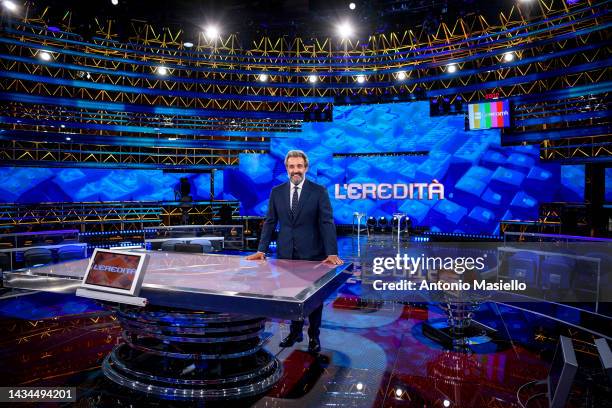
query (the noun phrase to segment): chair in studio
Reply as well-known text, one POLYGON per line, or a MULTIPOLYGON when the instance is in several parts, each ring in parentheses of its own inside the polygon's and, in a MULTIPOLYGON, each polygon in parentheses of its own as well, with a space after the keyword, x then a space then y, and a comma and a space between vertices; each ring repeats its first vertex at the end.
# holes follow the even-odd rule
POLYGON ((178 244, 182 244, 185 242, 181 240, 166 240, 168 241, 164 241, 161 245, 161 250, 164 251, 176 251, 175 246, 178 244))
POLYGON ((182 243, 179 243, 175 245, 175 247, 174 252, 193 253, 204 253, 204 249, 202 245, 189 243, 190 244, 182 243))
POLYGON ((83 247, 75 245, 65 245, 67 246, 60 247, 57 252, 58 256, 58 262, 63 262, 71 260, 81 259, 85 257, 83 247))
POLYGON ((27 267, 32 267, 36 265, 41 265, 48 264, 53 262, 53 255, 51 250, 46 248, 35 248, 37 247, 26 250, 24 253, 24 262, 27 267))
POLYGON ((203 238, 198 238, 200 239, 194 239, 189 242, 191 244, 197 244, 202 246, 204 254, 205 253, 209 253, 213 251, 213 246, 211 241, 203 238))
POLYGON ((510 257, 508 262, 509 274, 512 279, 516 279, 529 285, 536 283, 536 278, 539 267, 539 255, 533 252, 527 251, 520 251, 510 257))

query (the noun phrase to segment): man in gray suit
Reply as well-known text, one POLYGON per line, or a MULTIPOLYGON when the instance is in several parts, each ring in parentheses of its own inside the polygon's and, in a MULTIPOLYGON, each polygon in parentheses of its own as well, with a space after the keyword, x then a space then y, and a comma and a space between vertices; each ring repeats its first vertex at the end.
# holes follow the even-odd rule
MULTIPOLYGON (((277 258, 284 259, 322 261, 337 265, 344 264, 337 254, 336 232, 330 200, 326 188, 305 178, 309 163, 306 154, 299 150, 293 150, 288 152, 285 158, 285 165, 290 181, 273 188, 270 196, 268 210, 262 230, 258 252, 247 257, 248 260, 264 260, 272 236, 277 224, 281 224, 277 240, 277 258)), ((309 352, 320 352, 319 335, 323 304, 309 315, 309 352)), ((280 347, 288 347, 303 340, 302 330, 304 321, 292 321, 289 335, 280 343, 280 347)))

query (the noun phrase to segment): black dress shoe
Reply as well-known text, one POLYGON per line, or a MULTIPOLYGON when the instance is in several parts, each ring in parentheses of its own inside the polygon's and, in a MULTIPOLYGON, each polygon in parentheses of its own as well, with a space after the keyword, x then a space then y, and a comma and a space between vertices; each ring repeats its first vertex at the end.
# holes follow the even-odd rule
POLYGON ((321 350, 320 340, 317 338, 310 338, 309 340, 308 351, 311 353, 319 353, 321 350))
POLYGON ((290 332, 288 336, 283 339, 280 343, 279 346, 284 348, 293 346, 296 342, 300 342, 303 341, 303 337, 302 333, 295 334, 290 332))

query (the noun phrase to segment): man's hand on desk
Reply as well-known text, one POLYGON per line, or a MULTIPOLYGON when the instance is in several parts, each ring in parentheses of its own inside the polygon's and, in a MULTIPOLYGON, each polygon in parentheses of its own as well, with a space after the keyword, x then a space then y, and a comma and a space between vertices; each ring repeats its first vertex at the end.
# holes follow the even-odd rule
POLYGON ((330 263, 334 265, 342 265, 344 262, 336 255, 330 255, 322 262, 330 263))
POLYGON ((266 258, 265 253, 261 252, 257 252, 254 254, 250 255, 246 257, 246 260, 265 260, 266 258))

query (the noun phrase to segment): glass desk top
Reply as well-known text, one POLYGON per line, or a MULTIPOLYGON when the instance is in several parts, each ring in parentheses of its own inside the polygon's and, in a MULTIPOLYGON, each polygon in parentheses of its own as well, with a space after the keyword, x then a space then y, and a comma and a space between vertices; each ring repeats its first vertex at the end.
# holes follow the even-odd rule
MULTIPOLYGON (((150 303, 165 306, 228 312, 237 312, 278 317, 302 317, 321 303, 351 275, 346 271, 350 264, 339 266, 313 261, 284 260, 269 258, 264 261, 247 261, 244 256, 209 254, 193 254, 159 251, 147 251, 149 259, 139 297, 146 297, 150 303)), ((5 286, 26 289, 60 292, 75 292, 87 268, 88 258, 64 263, 4 273, 5 286)))

